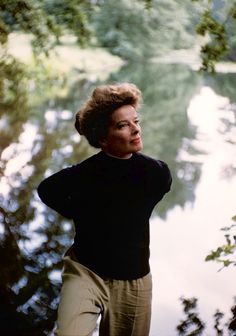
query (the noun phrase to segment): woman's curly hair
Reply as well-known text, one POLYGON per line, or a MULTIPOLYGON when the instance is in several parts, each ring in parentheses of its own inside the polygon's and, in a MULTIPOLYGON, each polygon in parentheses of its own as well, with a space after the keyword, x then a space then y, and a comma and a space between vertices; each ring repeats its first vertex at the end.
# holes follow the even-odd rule
POLYGON ((117 109, 122 106, 127 105, 132 105, 135 109, 139 109, 141 98, 141 91, 137 87, 137 86, 131 83, 123 83, 119 84, 98 86, 92 93, 91 97, 82 107, 76 114, 75 128, 77 129, 78 133, 85 136, 90 144, 91 145, 96 148, 100 148, 100 140, 106 136, 112 113, 117 109))

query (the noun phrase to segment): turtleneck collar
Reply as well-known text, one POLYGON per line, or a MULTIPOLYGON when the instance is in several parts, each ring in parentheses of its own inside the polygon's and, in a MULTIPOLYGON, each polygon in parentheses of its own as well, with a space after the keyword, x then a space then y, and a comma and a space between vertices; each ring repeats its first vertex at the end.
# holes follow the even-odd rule
POLYGON ((104 151, 102 151, 106 156, 119 160, 125 161, 131 159, 133 155, 133 153, 131 153, 130 157, 126 158, 124 158, 118 157, 104 151))

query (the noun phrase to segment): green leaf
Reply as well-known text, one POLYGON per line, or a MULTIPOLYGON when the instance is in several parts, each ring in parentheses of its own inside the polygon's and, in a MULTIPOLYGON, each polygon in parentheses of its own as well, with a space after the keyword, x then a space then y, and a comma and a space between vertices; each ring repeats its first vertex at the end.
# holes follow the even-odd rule
POLYGON ((229 265, 233 263, 233 262, 227 259, 228 260, 224 260, 222 261, 224 266, 224 267, 228 267, 229 265))
POLYGON ((233 254, 236 248, 236 245, 225 245, 224 247, 223 245, 223 250, 226 255, 231 254, 233 254))
POLYGON ((210 252, 212 253, 208 255, 205 259, 205 261, 215 260, 219 258, 221 255, 221 254, 223 251, 222 247, 218 247, 217 250, 210 252))

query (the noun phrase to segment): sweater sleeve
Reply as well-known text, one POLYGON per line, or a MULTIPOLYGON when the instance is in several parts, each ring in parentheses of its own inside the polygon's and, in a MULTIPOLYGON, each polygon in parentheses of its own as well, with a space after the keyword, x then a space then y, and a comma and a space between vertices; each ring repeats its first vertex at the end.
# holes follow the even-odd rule
POLYGON ((72 200, 73 180, 73 167, 69 167, 71 168, 66 168, 56 173, 42 181, 39 185, 37 189, 38 194, 43 203, 44 203, 51 208, 63 216, 67 218, 72 218, 73 214, 72 200))
POLYGON ((159 165, 161 169, 161 184, 162 190, 164 194, 170 191, 172 182, 172 178, 170 170, 168 166, 164 161, 158 160, 159 165))
POLYGON ((160 160, 157 160, 156 159, 152 177, 151 191, 152 189, 154 203, 157 204, 163 198, 166 193, 170 191, 172 180, 171 174, 168 166, 166 163, 160 160))

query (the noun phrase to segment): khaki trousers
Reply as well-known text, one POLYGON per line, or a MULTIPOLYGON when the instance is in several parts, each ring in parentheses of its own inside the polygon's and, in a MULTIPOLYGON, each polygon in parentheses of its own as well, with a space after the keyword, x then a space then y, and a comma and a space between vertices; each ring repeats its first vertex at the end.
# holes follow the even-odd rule
POLYGON ((100 316, 99 336, 148 336, 150 327, 151 309, 152 283, 151 273, 142 278, 135 280, 125 280, 103 279, 87 268, 76 261, 70 256, 66 256, 64 259, 63 282, 58 313, 58 317, 56 335, 61 336, 92 336, 96 328, 97 321, 100 316))

